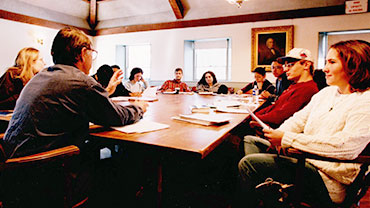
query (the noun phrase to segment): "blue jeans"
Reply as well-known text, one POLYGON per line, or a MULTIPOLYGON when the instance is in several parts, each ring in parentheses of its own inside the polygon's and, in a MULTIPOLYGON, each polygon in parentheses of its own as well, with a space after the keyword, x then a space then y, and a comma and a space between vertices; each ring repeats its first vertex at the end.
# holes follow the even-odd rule
MULTIPOLYGON (((238 166, 239 170, 241 186, 241 192, 238 200, 241 207, 257 207, 258 201, 255 190, 255 186, 265 181, 266 178, 271 178, 274 180, 284 184, 294 184, 296 175, 297 159, 289 157, 266 153, 267 149, 270 145, 269 141, 255 136, 245 136, 244 143, 245 156, 240 161, 238 166)), ((321 207, 332 207, 333 205, 325 185, 321 177, 316 168, 306 161, 304 172, 303 170, 303 184, 302 197, 304 201, 311 203, 317 204, 321 207)))

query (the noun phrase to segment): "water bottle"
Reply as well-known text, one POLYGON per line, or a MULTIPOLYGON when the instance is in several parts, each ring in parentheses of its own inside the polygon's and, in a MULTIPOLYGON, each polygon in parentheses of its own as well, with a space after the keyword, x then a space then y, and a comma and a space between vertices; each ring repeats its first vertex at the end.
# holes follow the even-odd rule
POLYGON ((258 103, 258 98, 259 90, 257 85, 254 85, 253 90, 253 101, 256 103, 258 103))

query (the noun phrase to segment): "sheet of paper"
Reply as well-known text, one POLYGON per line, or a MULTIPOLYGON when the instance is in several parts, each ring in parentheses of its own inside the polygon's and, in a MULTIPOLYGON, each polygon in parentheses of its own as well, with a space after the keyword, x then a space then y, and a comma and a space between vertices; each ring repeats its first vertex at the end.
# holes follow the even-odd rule
POLYGON ((161 92, 164 94, 176 94, 176 91, 163 91, 165 92, 161 92))
POLYGON ((151 121, 145 120, 141 120, 136 123, 133 124, 120 127, 113 127, 113 129, 126 133, 142 133, 159 130, 167 128, 169 128, 169 125, 151 121))
POLYGON ((212 95, 215 93, 211 92, 198 92, 199 95, 212 95))
POLYGON ((247 110, 250 114, 260 125, 263 129, 271 129, 271 128, 259 119, 252 111, 249 107, 246 108, 247 110))
POLYGON ((144 90, 143 94, 142 92, 142 97, 156 97, 156 94, 158 87, 156 86, 152 87, 150 87, 144 90))

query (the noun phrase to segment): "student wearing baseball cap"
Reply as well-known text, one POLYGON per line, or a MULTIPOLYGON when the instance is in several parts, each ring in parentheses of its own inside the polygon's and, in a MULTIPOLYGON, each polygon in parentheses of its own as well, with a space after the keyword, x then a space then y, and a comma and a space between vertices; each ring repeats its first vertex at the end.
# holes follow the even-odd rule
MULTIPOLYGON (((293 81, 293 82, 281 95, 276 101, 275 104, 269 106, 257 112, 256 115, 263 121, 275 129, 277 127, 296 112, 303 108, 310 100, 312 96, 318 92, 318 89, 316 84, 313 80, 314 63, 310 51, 306 49, 298 48, 294 48, 284 57, 278 58, 278 61, 282 64, 288 80, 293 81)), ((251 121, 251 126, 255 126, 257 122, 251 121)))

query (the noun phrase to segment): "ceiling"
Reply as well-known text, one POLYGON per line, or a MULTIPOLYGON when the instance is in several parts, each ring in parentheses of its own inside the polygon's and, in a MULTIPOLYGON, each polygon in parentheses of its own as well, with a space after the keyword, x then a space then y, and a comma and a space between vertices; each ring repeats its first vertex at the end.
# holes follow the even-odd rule
POLYGON ((21 0, 0 0, 0 7, 2 11, 28 16, 65 25, 69 25, 90 30, 101 30, 111 28, 125 27, 139 25, 145 25, 169 23, 177 23, 216 18, 223 18, 224 21, 235 16, 259 14, 266 14, 287 11, 293 11, 301 9, 326 8, 344 5, 345 0, 250 0, 243 3, 241 9, 234 5, 230 4, 225 0, 99 0, 21 0))

